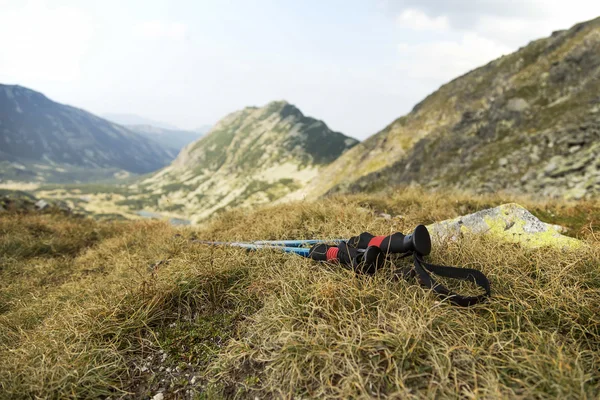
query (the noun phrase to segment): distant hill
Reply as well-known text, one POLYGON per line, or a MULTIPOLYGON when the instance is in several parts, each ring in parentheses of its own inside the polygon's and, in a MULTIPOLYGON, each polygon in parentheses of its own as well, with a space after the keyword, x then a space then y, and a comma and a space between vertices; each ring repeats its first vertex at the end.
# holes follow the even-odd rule
POLYGON ((137 125, 145 125, 170 130, 179 130, 178 127, 168 123, 154 120, 137 115, 133 114, 121 113, 107 113, 102 115, 102 117, 112 122, 117 124, 126 126, 137 125))
POLYGON ((303 115, 300 110, 284 101, 277 101, 260 108, 250 107, 230 114, 220 121, 201 139, 185 147, 171 165, 140 183, 141 192, 152 193, 153 205, 157 211, 175 211, 196 221, 204 218, 218 211, 235 207, 268 203, 284 198, 299 198, 303 196, 302 188, 319 173, 320 169, 357 144, 356 140, 330 130, 324 122, 303 115))
POLYGON ((383 130, 352 149, 319 174, 308 189, 312 197, 335 192, 361 192, 389 186, 416 183, 430 188, 449 187, 485 192, 504 190, 556 197, 579 198, 600 195, 600 18, 574 26, 571 30, 556 32, 550 37, 532 42, 516 52, 493 61, 448 83, 419 103, 409 114, 398 119, 383 130))
POLYGON ((98 177, 100 170, 106 170, 112 173, 118 171, 141 174, 156 170, 171 162, 172 156, 161 145, 125 128, 77 108, 57 103, 38 92, 16 85, 0 85, 0 179, 51 180, 72 168, 80 172, 82 179, 88 176, 98 177))
POLYGON ((166 129, 150 125, 126 125, 127 128, 160 144, 171 150, 174 153, 173 158, 178 154, 180 150, 188 144, 198 140, 205 132, 166 129))
POLYGON ((209 132, 212 127, 211 125, 203 125, 199 127, 198 127, 195 129, 193 131, 203 135, 209 132))

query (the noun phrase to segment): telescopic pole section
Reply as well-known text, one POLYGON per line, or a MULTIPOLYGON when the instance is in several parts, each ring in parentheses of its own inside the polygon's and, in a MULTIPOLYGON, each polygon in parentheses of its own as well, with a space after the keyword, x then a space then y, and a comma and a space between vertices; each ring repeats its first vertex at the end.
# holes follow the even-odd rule
POLYGON ((251 243, 256 244, 264 244, 273 246, 277 246, 298 247, 308 245, 312 246, 313 245, 323 243, 338 244, 344 241, 347 241, 347 239, 312 239, 308 240, 284 240, 262 241, 255 241, 251 243))
POLYGON ((287 253, 291 253, 317 261, 321 261, 340 264, 348 267, 360 273, 372 274, 384 264, 385 257, 381 250, 377 247, 370 247, 364 250, 350 247, 346 242, 342 242, 337 246, 331 246, 321 243, 309 248, 278 246, 251 243, 229 242, 201 241, 196 240, 193 242, 214 246, 222 246, 244 248, 250 250, 273 249, 287 253))
POLYGON ((197 243, 216 246, 223 246, 244 248, 250 250, 268 249, 272 249, 280 251, 287 253, 291 253, 299 255, 305 257, 309 257, 310 249, 306 248, 293 247, 259 244, 250 243, 232 242, 200 241, 196 240, 193 242, 197 243))

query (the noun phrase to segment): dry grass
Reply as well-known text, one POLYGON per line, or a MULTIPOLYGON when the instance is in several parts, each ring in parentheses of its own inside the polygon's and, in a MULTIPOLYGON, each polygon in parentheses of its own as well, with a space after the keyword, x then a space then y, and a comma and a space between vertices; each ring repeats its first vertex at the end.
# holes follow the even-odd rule
POLYGON ((152 395, 162 388, 168 397, 227 398, 281 397, 358 398, 374 397, 597 398, 600 394, 600 202, 564 204, 518 200, 548 222, 559 222, 591 246, 572 254, 548 249, 530 250, 475 237, 434 249, 432 261, 481 269, 492 281, 493 298, 487 303, 464 310, 440 301, 412 281, 394 280, 392 264, 372 278, 357 276, 346 270, 271 251, 250 253, 237 249, 207 248, 186 240, 193 234, 206 239, 246 240, 349 236, 367 230, 380 234, 399 230, 406 232, 419 223, 427 223, 513 200, 507 196, 471 197, 451 193, 431 194, 410 190, 384 195, 341 197, 313 203, 298 203, 250 212, 227 213, 200 230, 178 230, 159 222, 102 223, 50 215, 0 214, 0 398, 141 397, 152 395), (403 216, 389 220, 375 217, 380 211, 403 216))

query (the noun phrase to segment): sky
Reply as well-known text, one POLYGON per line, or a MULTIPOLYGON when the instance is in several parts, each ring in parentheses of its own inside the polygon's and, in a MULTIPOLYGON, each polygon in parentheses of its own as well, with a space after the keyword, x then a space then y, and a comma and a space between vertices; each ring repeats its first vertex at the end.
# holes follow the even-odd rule
POLYGON ((447 81, 555 31, 600 16, 600 1, 578 0, 284 0, 128 0, 0 0, 0 83, 22 85, 41 92, 56 101, 82 108, 99 115, 110 113, 134 114, 187 129, 215 123, 229 113, 247 106, 261 106, 273 100, 287 100, 308 115, 325 121, 331 129, 362 139, 376 133, 447 81))

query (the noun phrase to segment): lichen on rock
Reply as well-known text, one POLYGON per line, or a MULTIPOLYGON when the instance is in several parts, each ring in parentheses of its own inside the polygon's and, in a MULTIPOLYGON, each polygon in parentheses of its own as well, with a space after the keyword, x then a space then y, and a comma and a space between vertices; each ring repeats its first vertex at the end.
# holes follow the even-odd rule
POLYGON ((449 240, 457 240, 464 235, 475 234, 483 234, 490 235, 501 240, 519 244, 531 248, 536 248, 548 246, 563 249, 575 249, 582 246, 583 242, 561 234, 563 228, 559 226, 545 223, 540 220, 523 207, 515 203, 509 203, 494 208, 482 210, 475 213, 444 221, 427 226, 432 236, 432 240, 439 243, 449 240))

